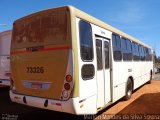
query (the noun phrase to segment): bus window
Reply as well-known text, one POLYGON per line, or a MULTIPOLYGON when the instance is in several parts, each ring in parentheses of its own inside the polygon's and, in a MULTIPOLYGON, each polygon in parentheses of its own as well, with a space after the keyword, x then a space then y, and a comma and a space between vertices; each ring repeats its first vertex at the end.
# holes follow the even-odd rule
POLYGON ((102 70, 103 66, 102 59, 102 41, 97 39, 96 40, 96 45, 97 59, 97 68, 98 70, 102 70))
POLYGON ((149 50, 149 61, 152 61, 152 53, 150 47, 149 50))
POLYGON ((140 48, 138 44, 137 43, 135 44, 136 50, 136 59, 137 61, 141 60, 140 53, 140 49, 138 48, 140 48))
POLYGON ((139 45, 137 43, 133 42, 132 43, 132 48, 133 60, 135 61, 139 61, 140 59, 139 53, 140 55, 139 50, 139 45))
POLYGON ((127 55, 126 51, 127 53, 127 48, 126 39, 122 38, 121 40, 122 50, 123 59, 124 61, 127 60, 127 55))
POLYGON ((105 57, 105 69, 108 69, 109 67, 109 42, 105 41, 104 43, 104 47, 105 57))
POLYGON ((144 48, 145 47, 141 46, 142 54, 142 61, 145 61, 145 55, 144 48))
POLYGON ((143 47, 144 57, 144 61, 146 61, 146 49, 147 48, 143 47))
POLYGON ((127 60, 130 61, 132 60, 132 54, 131 41, 130 40, 126 40, 127 42, 127 60))
POLYGON ((131 61, 132 59, 132 50, 131 41, 127 39, 123 38, 121 40, 122 48, 121 46, 122 50, 123 60, 126 61, 131 61))
POLYGON ((135 42, 132 42, 132 55, 134 61, 136 57, 136 51, 135 42))
POLYGON ((140 50, 141 61, 144 61, 145 60, 145 56, 143 46, 141 45, 139 46, 140 50))
POLYGON ((14 29, 13 34, 13 38, 12 36, 13 42, 12 49, 19 49, 29 47, 52 45, 68 44, 67 42, 71 39, 70 34, 70 23, 68 22, 70 18, 69 19, 69 14, 65 11, 56 11, 58 12, 52 11, 50 11, 44 14, 37 14, 30 17, 26 17, 26 18, 21 20, 14 23, 13 28, 14 29))
POLYGON ((113 52, 114 60, 117 61, 121 61, 122 59, 121 46, 121 40, 119 35, 113 34, 112 35, 112 43, 114 54, 113 52))
POLYGON ((146 52, 146 61, 149 61, 150 59, 149 48, 145 48, 146 52))
POLYGON ((82 79, 85 80, 89 80, 93 78, 95 73, 95 70, 93 65, 91 64, 86 64, 82 66, 81 75, 82 75, 82 79))
POLYGON ((82 20, 80 20, 79 25, 80 40, 81 52, 81 57, 83 61, 89 61, 93 60, 93 44, 92 33, 92 29, 90 24, 82 20))

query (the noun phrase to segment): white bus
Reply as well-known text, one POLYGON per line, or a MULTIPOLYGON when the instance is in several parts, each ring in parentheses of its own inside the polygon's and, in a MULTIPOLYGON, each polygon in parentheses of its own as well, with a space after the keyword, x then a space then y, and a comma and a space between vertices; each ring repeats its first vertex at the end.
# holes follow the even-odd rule
POLYGON ((2 32, 0 34, 0 85, 7 86, 11 85, 10 84, 10 79, 9 81, 10 77, 10 53, 11 37, 12 31, 10 30, 2 32))
POLYGON ((147 82, 150 82, 152 77, 153 65, 152 58, 151 47, 119 30, 71 6, 60 7, 46 10, 35 13, 22 18, 15 21, 13 25, 13 33, 11 45, 11 65, 12 77, 11 82, 12 86, 10 92, 10 97, 13 102, 46 109, 80 115, 83 114, 94 114, 123 97, 127 100, 131 97, 133 90, 134 90, 147 82))

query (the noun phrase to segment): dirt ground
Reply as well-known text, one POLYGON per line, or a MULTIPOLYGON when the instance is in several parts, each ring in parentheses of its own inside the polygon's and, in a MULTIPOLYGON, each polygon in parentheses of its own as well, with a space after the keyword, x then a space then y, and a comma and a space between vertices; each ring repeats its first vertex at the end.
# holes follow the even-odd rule
POLYGON ((157 119, 160 120, 160 80, 152 80, 152 83, 150 84, 146 84, 141 87, 134 92, 131 99, 128 101, 123 101, 121 100, 116 103, 110 108, 109 109, 107 108, 100 113, 100 114, 95 117, 95 120, 104 119, 110 119, 112 116, 112 119, 116 120, 119 119, 130 119, 135 120, 133 119, 144 120, 144 119, 147 120, 153 119, 153 120, 157 119))

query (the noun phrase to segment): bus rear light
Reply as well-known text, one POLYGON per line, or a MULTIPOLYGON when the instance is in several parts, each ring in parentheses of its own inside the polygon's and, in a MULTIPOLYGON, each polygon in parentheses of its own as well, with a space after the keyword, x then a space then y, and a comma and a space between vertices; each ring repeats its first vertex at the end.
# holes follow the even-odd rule
POLYGON ((70 88, 71 88, 69 83, 65 83, 64 86, 65 90, 70 90, 70 88))
POLYGON ((73 69, 73 62, 74 64, 73 57, 73 52, 71 48, 69 51, 69 53, 68 60, 66 72, 64 79, 64 82, 61 94, 61 100, 68 100, 70 97, 73 87, 74 82, 73 69))
POLYGON ((62 93, 63 98, 68 98, 68 94, 69 96, 68 91, 64 90, 62 93))
POLYGON ((66 81, 69 82, 73 81, 72 80, 72 76, 71 75, 67 75, 66 77, 66 81))

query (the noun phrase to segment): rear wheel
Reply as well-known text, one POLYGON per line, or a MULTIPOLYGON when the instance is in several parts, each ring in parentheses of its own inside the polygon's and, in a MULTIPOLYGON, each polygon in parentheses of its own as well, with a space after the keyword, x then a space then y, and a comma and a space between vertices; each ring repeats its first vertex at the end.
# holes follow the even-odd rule
POLYGON ((132 82, 130 78, 128 78, 126 89, 126 94, 124 98, 124 100, 129 100, 131 98, 133 90, 133 86, 132 82))

